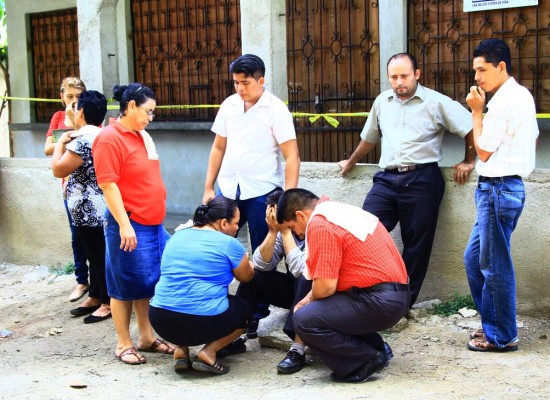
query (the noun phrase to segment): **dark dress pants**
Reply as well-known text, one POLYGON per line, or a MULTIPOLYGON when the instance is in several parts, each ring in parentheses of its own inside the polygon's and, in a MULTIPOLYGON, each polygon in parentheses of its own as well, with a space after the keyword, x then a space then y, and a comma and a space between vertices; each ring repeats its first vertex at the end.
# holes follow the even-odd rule
MULTIPOLYGON (((294 305, 305 297, 305 296, 311 289, 311 282, 302 277, 296 278, 292 274, 276 271, 255 271, 255 275, 251 281, 246 283, 240 283, 236 295, 245 299, 256 309, 258 304, 269 304, 280 308, 289 309, 290 311, 284 326, 283 330, 293 341, 295 334, 292 319, 294 305)), ((261 317, 267 316, 267 314, 261 317)))
POLYGON ((409 291, 401 291, 387 290, 376 292, 368 292, 364 290, 356 292, 338 292, 324 299, 313 301, 299 309, 294 315, 293 320, 296 333, 308 346, 315 350, 317 354, 337 376, 344 376, 354 371, 375 355, 377 351, 383 351, 384 343, 382 338, 377 332, 388 329, 395 325, 403 316, 407 312, 409 304, 409 291))
POLYGON ((445 183, 437 163, 432 163, 408 172, 386 171, 378 172, 373 179, 373 186, 367 195, 362 208, 378 217, 380 221, 390 233, 400 221, 401 234, 403 245, 402 257, 406 266, 410 281, 411 298, 410 307, 415 303, 419 293, 427 271, 433 244, 437 223, 439 208, 444 193, 445 183))
POLYGON ((95 298, 101 299, 102 304, 110 304, 110 298, 107 291, 105 272, 106 248, 104 233, 103 227, 92 227, 78 226, 76 229, 77 235, 86 257, 89 261, 89 269, 90 281, 89 296, 95 298))

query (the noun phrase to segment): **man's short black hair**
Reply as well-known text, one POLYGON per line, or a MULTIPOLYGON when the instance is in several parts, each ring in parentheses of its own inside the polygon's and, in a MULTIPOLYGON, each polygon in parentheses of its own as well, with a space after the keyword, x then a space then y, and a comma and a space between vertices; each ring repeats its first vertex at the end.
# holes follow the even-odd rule
POLYGON ((277 222, 280 224, 284 222, 296 220, 296 211, 309 210, 313 210, 319 199, 315 194, 305 189, 297 188, 293 188, 285 191, 280 198, 277 205, 277 222))
POLYGON ((485 61, 492 64, 496 68, 501 61, 505 62, 506 66, 507 73, 511 75, 512 69, 511 58, 511 54, 510 49, 506 42, 500 39, 486 39, 481 42, 474 50, 473 54, 474 58, 479 57, 484 57, 485 61))
POLYGON ((237 74, 243 73, 247 78, 251 76, 257 80, 261 77, 265 77, 265 65, 262 59, 256 55, 250 54, 244 54, 233 61, 230 65, 229 69, 230 73, 237 74))
POLYGON ((391 61, 395 59, 402 58, 408 58, 410 61, 415 72, 418 68, 418 64, 416 59, 412 54, 408 53, 397 53, 390 57, 387 63, 387 71, 391 61))
POLYGON ((92 90, 88 90, 81 93, 78 99, 77 108, 78 110, 82 109, 86 123, 90 125, 100 126, 103 122, 107 111, 107 101, 105 97, 102 93, 92 90))
POLYGON ((266 205, 268 206, 273 205, 277 205, 278 201, 284 192, 283 188, 278 187, 268 194, 266 201, 266 205))

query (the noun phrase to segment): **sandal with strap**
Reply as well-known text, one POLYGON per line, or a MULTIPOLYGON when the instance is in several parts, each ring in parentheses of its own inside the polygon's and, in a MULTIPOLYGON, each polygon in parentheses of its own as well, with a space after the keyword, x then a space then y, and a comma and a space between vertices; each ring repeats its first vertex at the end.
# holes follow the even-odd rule
POLYGON ((192 362, 192 368, 197 371, 206 372, 211 373, 217 375, 222 375, 227 373, 230 371, 230 367, 220 363, 217 360, 213 365, 209 365, 202 361, 197 358, 192 362))
POLYGON ((156 338, 155 340, 149 347, 145 348, 138 348, 139 351, 145 352, 149 352, 165 354, 173 354, 175 350, 175 348, 163 340, 161 339, 156 338), (162 350, 161 346, 166 346, 166 349, 162 350))
POLYGON ((485 336, 483 328, 479 328, 475 330, 470 332, 469 337, 470 335, 470 339, 480 339, 485 338, 485 336))
POLYGON ((517 342, 514 342, 502 347, 498 347, 495 345, 489 342, 483 338, 484 339, 473 339, 469 341, 467 345, 468 349, 473 351, 484 352, 510 352, 517 351, 519 348, 517 342))
POLYGON ((186 358, 182 358, 180 359, 175 359, 174 362, 174 369, 176 373, 180 374, 191 369, 190 361, 186 358))
POLYGON ((131 365, 137 365, 146 363, 146 358, 143 356, 139 354, 135 347, 129 347, 123 351, 119 354, 117 356, 116 352, 115 355, 118 359, 124 363, 131 365), (129 360, 124 358, 124 357, 128 357, 126 356, 132 356, 134 360, 129 360))

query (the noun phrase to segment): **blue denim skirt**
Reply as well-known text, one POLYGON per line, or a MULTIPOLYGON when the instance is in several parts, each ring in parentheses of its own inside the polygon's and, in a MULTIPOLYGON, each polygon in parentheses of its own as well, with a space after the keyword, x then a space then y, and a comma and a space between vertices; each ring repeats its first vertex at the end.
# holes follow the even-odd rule
POLYGON ((115 299, 126 301, 145 299, 153 297, 155 286, 159 279, 161 258, 166 244, 170 236, 162 225, 142 225, 130 219, 131 224, 136 234, 137 242, 137 247, 131 252, 120 249, 120 228, 113 216, 107 211, 105 217, 104 233, 106 242, 106 277, 107 289, 109 296, 115 299))

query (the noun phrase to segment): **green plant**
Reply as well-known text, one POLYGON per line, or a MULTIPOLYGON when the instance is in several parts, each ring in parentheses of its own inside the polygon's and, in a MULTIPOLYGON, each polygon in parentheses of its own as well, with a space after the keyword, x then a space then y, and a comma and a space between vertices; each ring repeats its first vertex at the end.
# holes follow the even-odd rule
POLYGON ((51 272, 59 276, 60 275, 69 275, 73 273, 74 273, 74 263, 70 262, 68 262, 64 267, 58 266, 53 267, 51 272))
POLYGON ((434 310, 435 314, 445 316, 449 316, 458 313, 458 310, 465 307, 471 309, 475 309, 475 305, 471 296, 472 295, 460 295, 456 292, 450 300, 442 303, 435 306, 434 310))
POLYGON ((7 62, 8 42, 6 25, 5 0, 0 0, 0 62, 6 66, 7 62))

